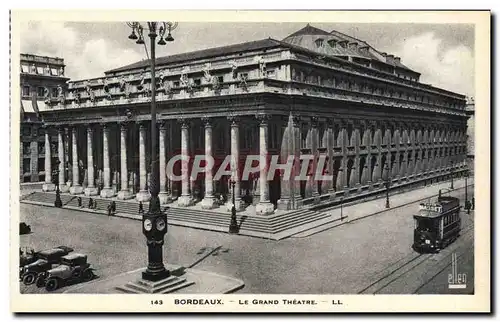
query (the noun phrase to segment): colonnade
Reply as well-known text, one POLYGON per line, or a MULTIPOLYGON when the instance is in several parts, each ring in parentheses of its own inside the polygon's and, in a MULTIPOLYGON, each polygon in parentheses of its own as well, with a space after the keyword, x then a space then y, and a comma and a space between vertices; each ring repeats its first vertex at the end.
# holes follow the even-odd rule
MULTIPOLYGON (((289 180, 280 182, 280 195, 276 205, 284 209, 292 209, 307 201, 317 202, 326 194, 333 198, 381 187, 384 182, 389 180, 393 183, 409 181, 464 166, 466 158, 466 125, 399 121, 367 120, 344 118, 300 117, 291 115, 287 117, 278 117, 281 121, 281 133, 273 146, 280 146, 280 163, 285 163, 288 156, 294 156, 295 160, 306 154, 312 156, 308 168, 309 179, 302 181, 289 180), (314 177, 315 172, 332 176, 332 180, 317 181, 314 177)), ((59 183, 70 182, 59 186, 62 192, 109 198, 127 199, 134 198, 144 202, 150 200, 146 159, 147 147, 146 122, 139 122, 138 132, 138 147, 127 146, 127 137, 131 135, 130 122, 121 122, 119 126, 119 139, 116 143, 119 154, 119 176, 115 176, 110 165, 110 123, 102 123, 102 151, 94 151, 94 125, 86 124, 86 166, 88 183, 85 189, 80 182, 81 159, 77 127, 58 127, 59 183), (129 176, 130 166, 128 148, 139 149, 139 192, 131 191, 129 176), (96 188, 95 157, 102 158, 102 189, 96 188), (72 178, 66 178, 65 165, 68 159, 69 131, 71 135, 71 164, 72 178), (119 186, 119 190, 113 189, 113 177, 119 186)), ((214 172, 205 172, 203 200, 194 200, 188 162, 180 162, 183 176, 179 196, 172 196, 166 170, 167 161, 168 127, 171 121, 161 120, 159 126, 160 199, 164 205, 177 198, 177 206, 188 207, 199 201, 202 208, 209 209, 216 207, 218 203, 214 191, 214 172)), ((234 183, 235 205, 238 211, 245 208, 241 193, 240 126, 251 116, 230 116, 225 119, 206 117, 201 118, 204 135, 204 153, 209 160, 213 155, 213 122, 229 122, 230 128, 231 179, 234 183)), ((258 214, 271 214, 275 209, 270 199, 268 175, 269 166, 261 167, 254 197, 255 209, 258 214)), ((258 147, 260 156, 268 160, 269 144, 269 122, 273 116, 266 114, 260 114, 255 117, 258 122, 258 147)), ((180 158, 190 158, 191 119, 180 119, 180 158)), ((46 173, 45 191, 53 190, 51 171, 49 135, 48 130, 45 135, 46 173)), ((297 176, 301 168, 300 162, 294 162, 292 174, 297 176)))

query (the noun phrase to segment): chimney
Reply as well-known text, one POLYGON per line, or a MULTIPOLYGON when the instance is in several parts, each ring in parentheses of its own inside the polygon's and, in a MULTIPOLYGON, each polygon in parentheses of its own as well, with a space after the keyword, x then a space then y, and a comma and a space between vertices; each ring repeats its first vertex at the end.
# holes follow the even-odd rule
POLYGON ((394 57, 394 60, 399 63, 401 62, 401 58, 399 57, 394 57))
POLYGON ((393 60, 394 59, 394 55, 390 54, 388 54, 387 57, 388 60, 393 60))

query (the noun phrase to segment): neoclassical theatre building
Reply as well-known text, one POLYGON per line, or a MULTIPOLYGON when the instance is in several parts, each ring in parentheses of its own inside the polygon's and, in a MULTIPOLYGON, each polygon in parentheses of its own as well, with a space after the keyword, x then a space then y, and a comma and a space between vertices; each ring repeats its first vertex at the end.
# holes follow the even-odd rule
MULTIPOLYGON (((291 210, 371 193, 384 192, 389 181, 391 189, 444 179, 461 174, 466 168, 466 141, 467 121, 465 96, 419 82, 420 73, 405 66, 400 57, 378 51, 365 42, 336 31, 327 32, 308 25, 282 40, 265 39, 157 58, 156 84, 151 84, 149 62, 143 61, 104 72, 104 77, 68 82, 63 94, 50 101, 41 115, 47 140, 57 133, 60 165, 59 181, 63 192, 74 194, 99 195, 103 198, 133 199, 147 203, 150 156, 150 115, 151 87, 156 85, 161 196, 162 202, 177 207, 200 207, 206 209, 217 207, 232 194, 230 180, 235 180, 236 205, 239 211, 246 207, 261 215, 270 214, 276 209, 291 210), (276 171, 272 180, 266 180, 268 168, 242 181, 242 171, 247 155, 278 155, 285 161, 291 154, 298 159, 305 154, 315 156, 309 165, 309 173, 321 172, 333 175, 333 180, 282 180, 280 171, 276 171), (168 180, 166 170, 167 161, 180 154, 193 157, 198 154, 211 155, 215 160, 214 171, 181 181, 168 180), (230 163, 231 174, 214 181, 214 173, 228 154, 240 161, 230 163), (325 156, 324 168, 318 170, 320 156, 325 156)), ((174 169, 175 174, 190 170, 179 162, 174 169)), ((45 190, 53 189, 50 176, 46 176, 45 190)), ((45 156, 53 153, 46 144, 45 156)), ((294 170, 301 165, 296 161, 294 170)))

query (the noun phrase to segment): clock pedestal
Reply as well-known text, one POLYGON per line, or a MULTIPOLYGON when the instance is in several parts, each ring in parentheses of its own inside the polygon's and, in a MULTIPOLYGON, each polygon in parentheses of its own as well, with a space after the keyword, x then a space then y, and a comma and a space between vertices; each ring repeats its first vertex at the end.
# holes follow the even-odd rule
POLYGON ((196 284, 194 282, 190 281, 183 277, 171 276, 157 281, 153 281, 142 279, 132 282, 130 282, 122 286, 115 287, 120 291, 125 293, 136 294, 166 294, 174 292, 186 287, 196 284))

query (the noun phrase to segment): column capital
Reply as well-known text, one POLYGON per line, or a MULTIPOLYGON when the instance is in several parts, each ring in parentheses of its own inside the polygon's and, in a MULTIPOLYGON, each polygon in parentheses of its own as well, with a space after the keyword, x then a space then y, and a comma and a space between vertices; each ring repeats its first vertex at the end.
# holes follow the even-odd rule
POLYGON ((87 133, 92 133, 93 131, 93 127, 89 125, 88 127, 87 125, 86 131, 87 129, 87 133))
POLYGON ((310 117, 310 121, 311 127, 316 128, 318 127, 319 123, 319 118, 315 116, 311 116, 313 117, 310 117))
POLYGON ((180 118, 176 120, 178 121, 177 122, 181 125, 181 128, 189 128, 191 124, 191 121, 189 119, 185 118, 180 118))
POLYGON ((159 127, 161 131, 166 131, 167 129, 167 120, 163 119, 159 120, 158 121, 159 127))
POLYGON ((271 118, 272 117, 268 114, 257 114, 255 115, 256 119, 260 122, 260 125, 267 125, 268 122, 271 118))
POLYGON ((139 130, 141 131, 146 129, 146 122, 144 121, 138 121, 135 123, 139 125, 139 130))
POLYGON ((103 131, 108 132, 110 131, 110 127, 109 123, 105 122, 101 123, 100 122, 101 128, 102 126, 103 131))
POLYGON ((212 127, 213 123, 213 119, 212 117, 204 116, 201 119, 202 123, 203 123, 205 128, 207 128, 212 127))
POLYGON ((330 118, 327 118, 326 120, 326 124, 328 129, 333 129, 334 127, 334 123, 335 125, 334 119, 330 118))
POLYGON ((240 116, 236 115, 230 115, 226 117, 228 118, 227 119, 231 122, 231 127, 238 126, 240 121, 241 121, 240 116))

